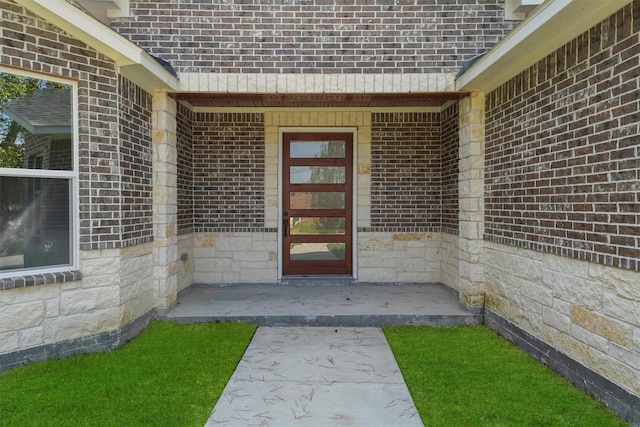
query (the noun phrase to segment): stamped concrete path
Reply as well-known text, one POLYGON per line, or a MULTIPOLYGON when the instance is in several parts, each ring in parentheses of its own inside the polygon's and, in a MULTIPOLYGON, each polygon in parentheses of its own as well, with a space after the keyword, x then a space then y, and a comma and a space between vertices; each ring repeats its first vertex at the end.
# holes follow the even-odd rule
POLYGON ((369 327, 260 327, 211 414, 206 426, 275 426, 279 427, 298 426, 423 426, 396 362, 381 329, 369 327))

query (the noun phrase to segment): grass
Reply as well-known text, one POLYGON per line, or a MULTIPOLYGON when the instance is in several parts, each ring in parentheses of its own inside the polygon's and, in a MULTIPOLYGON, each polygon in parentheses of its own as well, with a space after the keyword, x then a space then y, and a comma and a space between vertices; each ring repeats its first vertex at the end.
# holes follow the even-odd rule
MULTIPOLYGON (((154 322, 121 350, 33 364, 0 374, 0 426, 203 426, 255 331, 255 326, 240 323, 188 324, 154 322)), ((430 426, 624 426, 628 425, 602 405, 484 327, 437 328, 402 326, 383 328, 424 424, 430 426)))
POLYGON ((182 324, 163 322, 154 322, 123 348, 109 352, 38 363, 6 372, 0 375, 0 426, 203 426, 255 331, 255 326, 240 323, 200 324, 182 324))
POLYGON ((401 326, 384 328, 384 330, 423 422, 427 426, 590 426, 599 427, 628 425, 602 405, 506 341, 484 327, 437 328, 401 326))

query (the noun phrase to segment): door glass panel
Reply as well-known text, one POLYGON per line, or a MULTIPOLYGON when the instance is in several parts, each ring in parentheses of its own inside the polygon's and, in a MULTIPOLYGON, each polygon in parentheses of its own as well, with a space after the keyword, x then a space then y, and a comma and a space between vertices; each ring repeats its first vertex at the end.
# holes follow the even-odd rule
POLYGON ((290 166, 290 184, 344 184, 346 177, 346 167, 324 166, 290 166))
POLYGON ((345 192, 290 192, 290 209, 345 209, 346 197, 345 192))
POLYGON ((346 243, 292 243, 290 246, 290 259, 293 261, 341 261, 345 260, 345 255, 346 243))
POLYGON ((290 217, 290 231, 291 235, 344 235, 345 233, 346 225, 345 218, 333 217, 328 218, 326 217, 290 217))
POLYGON ((346 145, 345 141, 290 141, 290 158, 344 158, 346 154, 346 145))

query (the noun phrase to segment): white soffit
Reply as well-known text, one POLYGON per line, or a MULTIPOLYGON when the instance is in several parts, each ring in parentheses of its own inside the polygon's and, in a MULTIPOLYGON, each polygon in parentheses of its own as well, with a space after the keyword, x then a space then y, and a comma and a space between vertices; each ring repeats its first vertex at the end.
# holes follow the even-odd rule
POLYGON ((595 25, 618 11, 634 0, 546 0, 524 21, 507 35, 456 80, 456 90, 490 91, 527 68, 595 25))
POLYGON ((64 0, 13 0, 17 3, 60 28, 115 61, 121 74, 146 90, 151 92, 155 90, 168 90, 175 91, 179 86, 178 79, 174 76, 144 50, 109 28, 96 19, 64 0))

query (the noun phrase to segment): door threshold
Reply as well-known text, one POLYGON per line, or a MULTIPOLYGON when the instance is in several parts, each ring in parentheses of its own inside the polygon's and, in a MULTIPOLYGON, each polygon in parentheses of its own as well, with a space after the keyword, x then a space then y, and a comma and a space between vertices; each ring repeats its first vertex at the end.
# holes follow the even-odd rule
POLYGON ((280 284, 285 285, 353 285, 358 281, 349 275, 289 275, 284 277, 280 280, 280 284))

